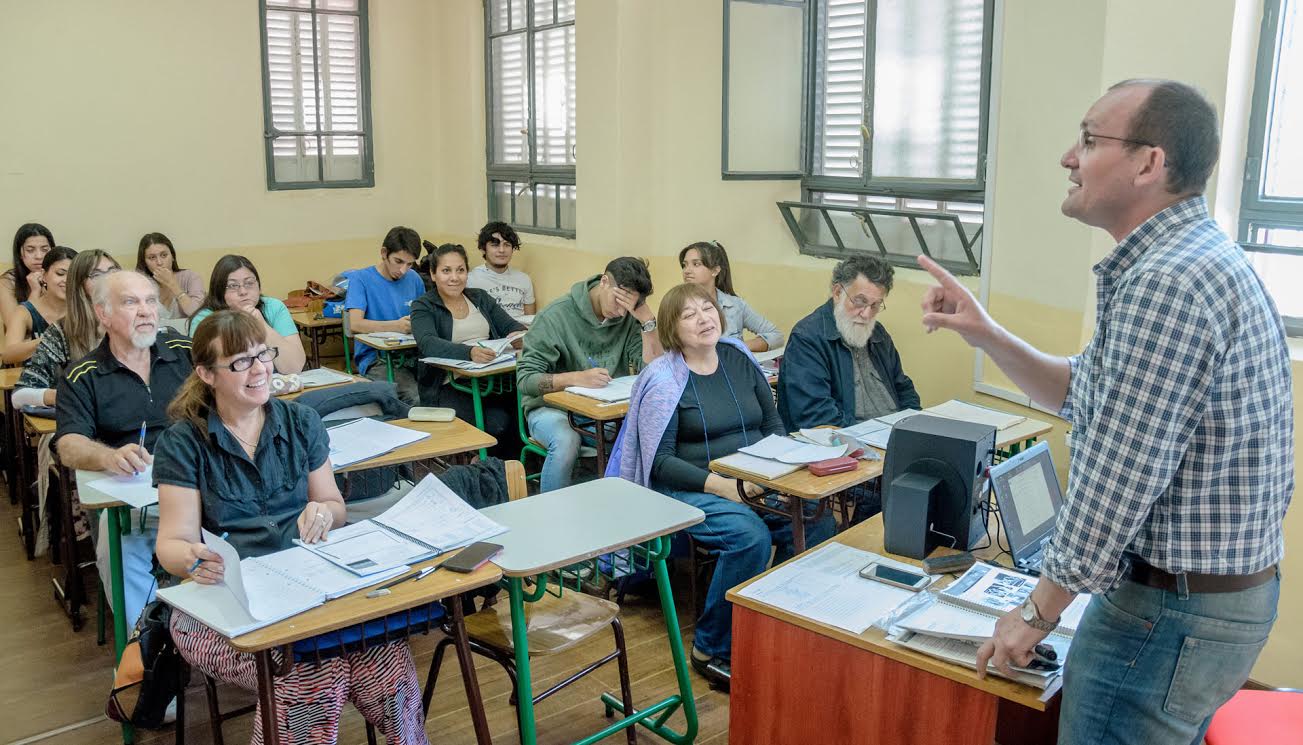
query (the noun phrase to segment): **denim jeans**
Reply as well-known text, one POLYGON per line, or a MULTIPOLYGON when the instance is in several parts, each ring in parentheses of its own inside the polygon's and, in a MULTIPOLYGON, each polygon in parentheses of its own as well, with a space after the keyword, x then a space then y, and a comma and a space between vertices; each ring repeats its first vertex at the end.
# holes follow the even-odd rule
POLYGON ((1279 589, 1278 577, 1259 586, 1238 592, 1189 594, 1184 600, 1177 594, 1126 581, 1112 592, 1093 598, 1076 633, 1066 663, 1059 733, 1059 745, 1107 745, 1137 743, 1148 745, 1199 745, 1215 711, 1233 695, 1246 680, 1275 620, 1279 589))
MULTIPOLYGON (((775 562, 782 562, 793 555, 791 519, 774 515, 759 515, 748 506, 709 493, 669 490, 663 490, 666 495, 702 510, 705 514, 704 521, 684 530, 718 557, 706 596, 703 611, 695 626, 694 647, 703 654, 730 659, 732 603, 724 599, 727 590, 763 572, 769 564, 771 544, 776 547, 775 562)), ((836 526, 829 512, 816 522, 809 519, 807 509, 806 544, 812 546, 831 537, 836 526)))
POLYGON ((540 477, 540 491, 545 492, 562 488, 570 485, 580 445, 580 436, 570 425, 566 413, 558 409, 544 406, 530 411, 527 416, 530 435, 547 449, 547 453, 540 477))

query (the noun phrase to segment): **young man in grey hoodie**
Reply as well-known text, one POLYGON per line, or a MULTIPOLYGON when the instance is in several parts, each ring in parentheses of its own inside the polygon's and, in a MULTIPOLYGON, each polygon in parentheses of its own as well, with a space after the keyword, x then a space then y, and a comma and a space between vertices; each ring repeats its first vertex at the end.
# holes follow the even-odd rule
POLYGON ((566 412, 544 405, 543 395, 571 386, 602 387, 614 377, 635 374, 663 351, 657 338, 654 312, 644 302, 653 290, 646 262, 635 257, 621 257, 610 261, 603 273, 576 283, 567 295, 549 304, 539 313, 524 340, 524 348, 517 365, 517 380, 530 435, 548 450, 541 476, 540 489, 545 492, 570 485, 581 442, 579 434, 570 427, 566 412))

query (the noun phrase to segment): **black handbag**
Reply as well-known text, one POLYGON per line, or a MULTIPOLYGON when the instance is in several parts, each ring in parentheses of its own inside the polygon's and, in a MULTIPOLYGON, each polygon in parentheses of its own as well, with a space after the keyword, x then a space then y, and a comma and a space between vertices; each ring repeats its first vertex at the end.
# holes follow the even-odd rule
POLYGON ((155 600, 146 605, 137 624, 135 637, 127 644, 115 674, 113 688, 105 708, 105 714, 116 722, 128 721, 135 726, 146 729, 159 729, 163 724, 168 705, 181 693, 182 684, 180 674, 184 662, 171 636, 169 627, 171 608, 161 601, 155 600))

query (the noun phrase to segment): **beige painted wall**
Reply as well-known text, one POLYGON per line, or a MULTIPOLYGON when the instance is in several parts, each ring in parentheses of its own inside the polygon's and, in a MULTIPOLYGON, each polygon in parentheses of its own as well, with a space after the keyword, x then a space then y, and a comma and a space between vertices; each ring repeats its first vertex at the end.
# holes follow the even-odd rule
MULTIPOLYGON (((39 219, 71 246, 107 248, 127 261, 141 232, 163 230, 176 241, 184 264, 205 271, 225 251, 245 252, 259 265, 269 294, 282 295, 308 278, 325 279, 340 269, 369 263, 386 228, 403 222, 432 240, 470 243, 485 214, 482 8, 479 0, 371 0, 372 81, 377 173, 375 189, 268 193, 265 188, 256 3, 146 0, 31 2, 0 0, 0 28, 13 29, 0 62, 0 100, 25 103, 0 121, 0 227, 39 219)), ((773 203, 800 197, 794 182, 725 182, 719 177, 720 5, 702 0, 578 0, 579 240, 528 237, 518 263, 535 277, 541 299, 550 300, 618 254, 648 255, 660 294, 679 280, 674 256, 689 241, 715 238, 729 247, 740 291, 781 327, 788 328, 822 299, 832 262, 798 255, 773 203)), ((1066 177, 1057 163, 1086 107, 1106 85, 1121 77, 1164 74, 1195 81, 1220 102, 1226 95, 1233 1, 1006 0, 991 228, 990 307, 996 316, 1039 346, 1065 354, 1080 347, 1093 325, 1093 280, 1088 266, 1112 245, 1108 239, 1059 215, 1066 177)), ((901 270, 884 316, 927 405, 960 396, 1014 411, 1019 407, 972 392, 973 353, 951 334, 923 335, 914 312, 925 286, 920 272, 901 270)), ((1287 579, 1277 630, 1254 676, 1275 685, 1303 685, 1303 587, 1287 579)), ((1295 508, 1285 526, 1291 546, 1303 538, 1303 516, 1295 508)), ((1061 467, 1067 462, 1061 427, 1049 438, 1061 467)), ((1286 559, 1286 577, 1303 572, 1298 552, 1286 559)), ((1295 393, 1296 418, 1303 415, 1303 394, 1295 393)), ((988 363, 986 379, 1001 380, 988 363)))

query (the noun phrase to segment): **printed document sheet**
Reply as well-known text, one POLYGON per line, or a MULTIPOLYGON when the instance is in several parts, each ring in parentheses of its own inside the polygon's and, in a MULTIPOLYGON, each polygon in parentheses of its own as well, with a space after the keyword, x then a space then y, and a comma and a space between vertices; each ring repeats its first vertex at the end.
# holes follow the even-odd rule
POLYGON ((781 567, 746 587, 738 594, 859 635, 903 602, 913 597, 914 592, 860 577, 858 572, 871 562, 878 561, 891 565, 898 564, 878 554, 833 542, 781 567))
POLYGON ((87 482, 87 487, 97 490, 110 497, 138 509, 157 504, 158 500, 158 489, 152 486, 152 464, 141 473, 134 476, 110 476, 87 482))
POLYGON ((429 437, 428 433, 418 431, 371 419, 365 418, 328 429, 332 467, 337 469, 375 457, 429 437))

